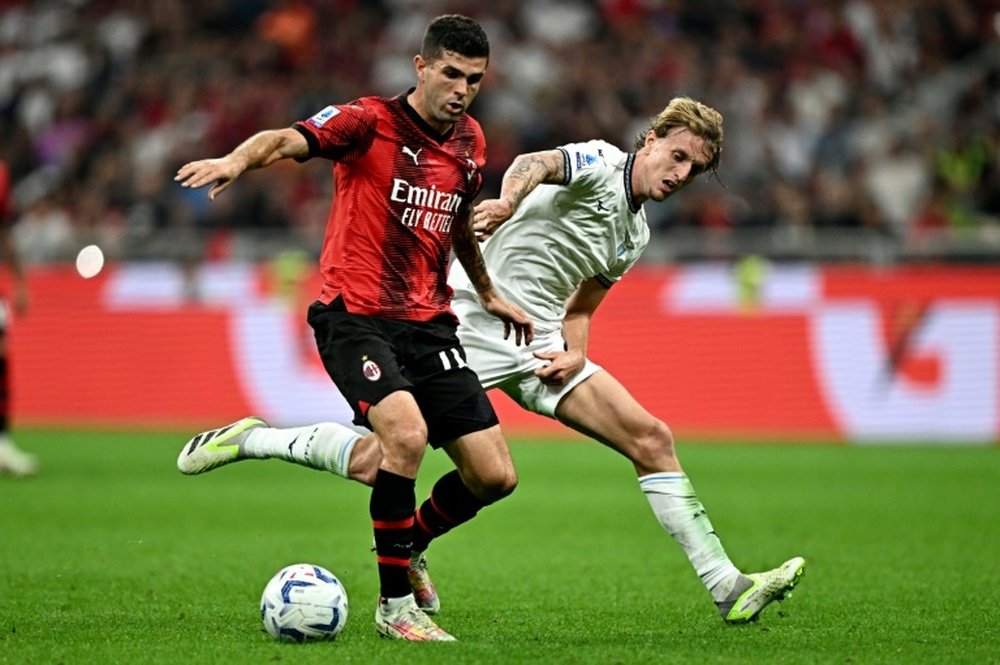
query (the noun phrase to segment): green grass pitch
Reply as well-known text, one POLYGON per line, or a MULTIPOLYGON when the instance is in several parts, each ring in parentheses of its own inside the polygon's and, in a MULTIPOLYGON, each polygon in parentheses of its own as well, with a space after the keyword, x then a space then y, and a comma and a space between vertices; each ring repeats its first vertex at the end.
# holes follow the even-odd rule
MULTIPOLYGON (((522 481, 516 493, 432 546, 429 561, 444 604, 438 622, 460 640, 452 644, 408 644, 378 639, 371 623, 377 586, 364 486, 277 461, 239 463, 198 477, 182 477, 173 464, 186 434, 21 430, 17 441, 41 458, 44 473, 33 479, 0 478, 0 663, 574 663, 979 663, 1000 661, 1000 451, 996 448, 681 444, 680 455, 732 559, 746 570, 767 569, 796 554, 808 558, 807 574, 791 598, 766 610, 756 625, 725 626, 680 550, 656 523, 627 462, 594 443, 581 441, 516 441, 511 445, 522 481), (341 578, 349 593, 351 613, 345 632, 333 643, 290 645, 275 643, 260 628, 258 601, 265 582, 280 566, 301 561, 327 566, 341 578)), ((448 464, 442 453, 429 452, 418 486, 419 499, 448 464)))

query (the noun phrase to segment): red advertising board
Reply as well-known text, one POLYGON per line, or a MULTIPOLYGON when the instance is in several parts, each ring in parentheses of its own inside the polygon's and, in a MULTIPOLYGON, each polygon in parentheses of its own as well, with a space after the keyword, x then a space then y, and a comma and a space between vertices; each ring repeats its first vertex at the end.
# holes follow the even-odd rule
MULTIPOLYGON (((1000 268, 902 268, 771 266, 750 284, 737 278, 728 264, 701 264, 670 268, 639 267, 614 287, 594 320, 590 357, 616 376, 649 409, 682 436, 816 438, 842 440, 992 442, 1000 439, 1000 268)), ((13 418, 20 424, 195 428, 216 425, 253 413, 280 424, 349 419, 349 408, 321 369, 303 314, 317 288, 311 281, 290 291, 276 283, 267 267, 230 263, 207 264, 189 273, 171 264, 114 265, 87 281, 67 267, 38 268, 30 274, 31 310, 11 325, 13 418)), ((493 397, 508 432, 561 432, 561 425, 523 412, 501 395, 493 397)))

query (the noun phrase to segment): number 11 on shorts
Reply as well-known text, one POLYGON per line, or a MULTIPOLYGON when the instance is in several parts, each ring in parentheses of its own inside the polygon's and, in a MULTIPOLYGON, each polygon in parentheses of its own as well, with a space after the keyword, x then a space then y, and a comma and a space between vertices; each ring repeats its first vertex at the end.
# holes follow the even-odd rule
POLYGON ((457 348, 453 347, 452 348, 440 351, 439 354, 444 370, 450 370, 463 368, 467 366, 466 362, 462 358, 457 348))

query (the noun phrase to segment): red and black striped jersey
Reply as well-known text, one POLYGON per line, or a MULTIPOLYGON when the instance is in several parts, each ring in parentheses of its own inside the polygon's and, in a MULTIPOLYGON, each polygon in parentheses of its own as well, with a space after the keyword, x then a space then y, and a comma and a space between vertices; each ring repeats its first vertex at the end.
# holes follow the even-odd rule
POLYGON ((452 292, 446 281, 454 223, 468 223, 469 208, 482 183, 481 169, 485 162, 485 139, 478 122, 466 114, 446 135, 438 135, 407 103, 405 94, 393 98, 366 97, 345 105, 329 106, 312 117, 293 125, 309 142, 309 157, 323 157, 334 161, 334 199, 328 219, 320 263, 324 281, 320 300, 327 303, 341 295, 348 312, 403 320, 426 321, 449 312, 452 292))

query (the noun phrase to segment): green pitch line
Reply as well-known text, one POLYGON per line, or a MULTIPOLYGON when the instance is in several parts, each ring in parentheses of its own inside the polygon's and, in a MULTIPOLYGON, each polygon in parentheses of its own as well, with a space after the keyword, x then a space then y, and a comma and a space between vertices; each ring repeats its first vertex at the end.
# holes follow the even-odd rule
MULTIPOLYGON (((996 662, 1000 603, 1000 452, 996 448, 681 445, 680 456, 733 560, 746 570, 765 570, 796 554, 809 560, 807 575, 789 600, 767 609, 756 625, 725 626, 681 552, 656 524, 628 463, 601 446, 585 442, 516 441, 512 446, 522 482, 514 494, 431 547, 429 560, 443 603, 439 624, 461 640, 454 644, 402 644, 378 639, 371 620, 377 589, 365 487, 277 461, 246 461, 191 478, 176 472, 175 456, 190 434, 23 430, 15 434, 20 445, 41 458, 42 474, 32 479, 0 478, 0 663, 407 663, 825 663, 893 663, 996 662), (258 603, 264 584, 280 566, 301 560, 333 569, 348 589, 352 612, 345 633, 334 644, 278 645, 260 629, 258 603)), ((421 498, 448 464, 442 453, 428 452, 417 492, 421 498)))

